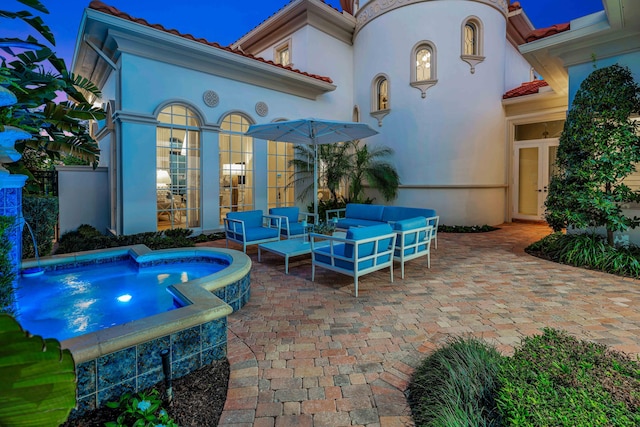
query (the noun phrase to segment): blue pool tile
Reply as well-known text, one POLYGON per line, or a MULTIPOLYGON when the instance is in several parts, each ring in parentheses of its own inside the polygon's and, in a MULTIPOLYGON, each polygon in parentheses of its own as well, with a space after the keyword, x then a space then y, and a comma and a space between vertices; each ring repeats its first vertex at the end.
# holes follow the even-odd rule
POLYGON ((226 302, 231 305, 231 303, 237 301, 239 297, 240 293, 240 284, 241 283, 237 282, 236 283, 230 284, 227 288, 226 296, 227 300, 226 302))
POLYGON ((91 394, 96 392, 97 385, 96 376, 96 361, 95 359, 80 364, 76 366, 77 384, 77 395, 81 397, 91 394))
POLYGON ((226 342, 219 345, 205 349, 203 350, 202 355, 202 361, 203 365, 207 365, 215 361, 222 360, 227 357, 227 344, 226 342))
POLYGON ((226 341, 227 335, 227 318, 223 317, 201 325, 202 329, 202 347, 203 349, 218 345, 226 341))
POLYGON ((123 381, 127 381, 135 378, 136 372, 136 347, 129 347, 129 348, 97 358, 98 389, 101 390, 115 385, 123 381))
POLYGON ((73 409, 69 415, 68 419, 71 420, 83 416, 87 412, 91 411, 97 408, 97 403, 96 399, 98 395, 94 393, 88 396, 83 397, 78 399, 77 402, 76 408, 73 409))
POLYGON ((201 356, 199 353, 185 358, 172 363, 172 378, 175 379, 182 377, 194 371, 202 366, 201 361, 201 356))
POLYGON ((164 381, 164 377, 162 369, 158 369, 144 374, 137 377, 137 390, 141 391, 149 388, 160 382, 164 381))
POLYGON ((137 345, 137 363, 138 375, 140 375, 162 367, 162 363, 160 353, 161 350, 166 349, 170 349, 170 336, 165 336, 160 338, 137 345))
POLYGON ((190 328, 171 334, 171 344, 172 350, 171 354, 173 363, 183 358, 188 357, 196 353, 200 352, 201 347, 200 330, 200 326, 190 328))
POLYGON ((136 391, 135 388, 136 383, 135 378, 109 388, 107 388, 98 392, 97 404, 101 407, 107 405, 105 404, 111 401, 118 401, 122 395, 128 392, 133 393, 136 391))

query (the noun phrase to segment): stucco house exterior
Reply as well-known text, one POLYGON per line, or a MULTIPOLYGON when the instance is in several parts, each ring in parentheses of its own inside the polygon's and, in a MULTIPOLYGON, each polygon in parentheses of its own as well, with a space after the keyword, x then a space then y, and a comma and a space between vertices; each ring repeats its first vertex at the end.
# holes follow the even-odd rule
POLYGON ((103 97, 94 101, 108 109, 108 119, 93 128, 101 147, 100 168, 60 167, 60 230, 64 232, 86 222, 120 235, 172 228, 191 228, 197 233, 219 230, 226 212, 290 205, 306 206, 309 201, 298 201, 296 187, 288 186, 293 145, 253 139, 243 135, 250 124, 309 117, 368 123, 380 132, 365 143, 388 146, 396 150, 393 160, 403 182, 393 204, 437 209, 442 223, 454 225, 497 224, 514 219, 542 219, 546 187, 571 96, 591 69, 591 52, 598 58, 598 67, 617 62, 630 66, 640 81, 640 39, 638 29, 640 8, 631 0, 602 0, 606 10, 562 25, 536 30, 519 4, 501 0, 409 0, 398 3, 380 0, 344 0, 340 11, 319 0, 293 0, 228 47, 146 21, 93 0, 83 15, 73 60, 72 71, 91 79, 103 91, 103 97), (83 212, 84 197, 94 190, 98 195, 92 211, 83 212))

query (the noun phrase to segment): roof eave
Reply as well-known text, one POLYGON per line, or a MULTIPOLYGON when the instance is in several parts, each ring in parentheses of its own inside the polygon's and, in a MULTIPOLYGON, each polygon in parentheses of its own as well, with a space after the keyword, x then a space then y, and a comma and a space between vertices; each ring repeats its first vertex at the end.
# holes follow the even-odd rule
MULTIPOLYGON (((171 57, 174 64, 235 80, 311 99, 315 99, 322 94, 335 90, 336 86, 324 80, 290 70, 196 41, 98 11, 86 9, 83 30, 92 33, 88 35, 98 47, 109 50, 108 54, 115 63, 122 52, 164 62, 171 57)), ((81 51, 90 49, 86 43, 82 42, 74 58, 82 58, 81 51)), ((93 55, 84 55, 92 61, 96 61, 93 55)), ((95 69, 97 64, 86 64, 91 69, 95 69)), ((75 69, 82 68, 80 64, 74 64, 75 69)))
POLYGON ((298 0, 290 3, 233 43, 231 47, 235 48, 240 47, 246 52, 259 52, 280 40, 285 38, 306 25, 310 25, 348 44, 352 44, 353 35, 355 28, 355 18, 349 14, 341 13, 320 0, 298 0))

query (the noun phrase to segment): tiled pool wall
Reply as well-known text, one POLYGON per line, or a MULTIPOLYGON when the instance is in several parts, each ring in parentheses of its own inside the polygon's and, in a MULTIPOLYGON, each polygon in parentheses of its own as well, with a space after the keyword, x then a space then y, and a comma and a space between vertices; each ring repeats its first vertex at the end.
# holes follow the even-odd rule
MULTIPOLYGON (((194 248, 154 251, 140 245, 132 247, 82 253, 56 257, 43 258, 40 264, 47 269, 57 269, 123 260, 134 256, 141 266, 165 263, 206 258, 217 253, 231 260, 231 264, 219 273, 175 286, 177 293, 192 302, 187 306, 115 327, 63 341, 62 346, 70 349, 76 363, 78 405, 71 413, 70 418, 78 417, 91 410, 104 406, 107 402, 117 400, 123 393, 142 391, 164 380, 160 351, 169 350, 171 377, 175 379, 186 375, 216 360, 221 360, 227 357, 227 316, 245 305, 250 299, 250 260, 244 253, 226 249, 194 248)), ((23 263, 23 268, 34 267, 28 263, 23 263)))

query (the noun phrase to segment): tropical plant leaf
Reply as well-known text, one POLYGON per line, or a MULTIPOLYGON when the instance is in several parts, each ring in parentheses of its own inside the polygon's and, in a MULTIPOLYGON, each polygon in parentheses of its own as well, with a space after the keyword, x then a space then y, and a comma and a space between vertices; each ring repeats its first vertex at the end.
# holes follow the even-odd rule
POLYGON ((19 2, 40 12, 47 14, 49 13, 48 9, 38 0, 16 0, 19 2))
POLYGON ((62 348, 56 339, 43 339, 39 336, 33 336, 24 331, 16 320, 8 314, 0 314, 0 376, 3 380, 0 384, 0 425, 23 426, 57 426, 64 422, 76 403, 76 385, 75 364, 70 351, 62 348))

